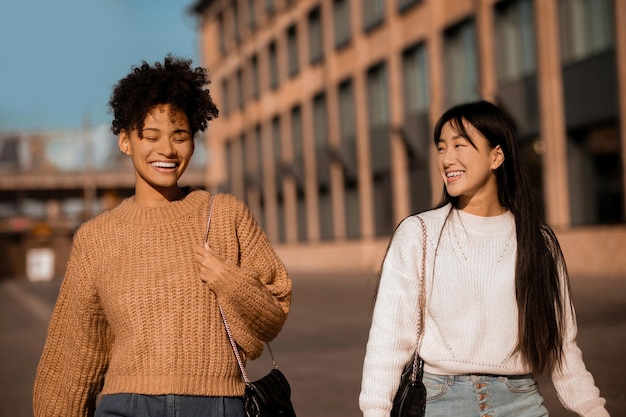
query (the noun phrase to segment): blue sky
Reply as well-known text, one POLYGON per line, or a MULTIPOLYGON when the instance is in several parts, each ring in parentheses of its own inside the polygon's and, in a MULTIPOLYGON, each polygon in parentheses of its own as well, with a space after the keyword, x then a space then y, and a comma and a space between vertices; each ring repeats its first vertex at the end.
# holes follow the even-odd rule
POLYGON ((132 66, 140 64, 144 60, 151 62, 161 60, 168 53, 193 59, 195 65, 199 65, 196 19, 186 11, 195 0, 3 0, 0 4, 0 132, 27 130, 47 131, 80 129, 88 119, 92 125, 109 124, 111 119, 106 105, 114 84, 129 72, 132 66))

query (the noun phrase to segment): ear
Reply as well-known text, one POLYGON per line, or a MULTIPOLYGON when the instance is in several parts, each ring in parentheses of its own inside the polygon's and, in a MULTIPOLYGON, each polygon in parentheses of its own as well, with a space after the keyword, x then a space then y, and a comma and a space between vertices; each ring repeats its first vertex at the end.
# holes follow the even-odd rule
POLYGON ((494 170, 498 169, 503 163, 505 159, 504 153, 500 145, 497 145, 496 147, 491 150, 492 158, 491 169, 494 170))
POLYGON ((120 150, 123 154, 128 155, 129 153, 129 143, 130 139, 126 131, 122 130, 118 136, 118 145, 120 150))

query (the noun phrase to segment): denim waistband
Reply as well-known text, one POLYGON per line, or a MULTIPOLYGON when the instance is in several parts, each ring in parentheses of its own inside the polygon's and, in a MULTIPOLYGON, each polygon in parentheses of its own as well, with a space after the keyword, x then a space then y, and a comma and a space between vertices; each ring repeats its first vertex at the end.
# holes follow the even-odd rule
POLYGON ((486 380, 504 378, 516 380, 523 379, 530 379, 535 377, 531 374, 511 375, 503 375, 480 373, 475 374, 448 375, 428 374, 434 377, 445 378, 450 382, 455 381, 460 382, 464 381, 473 382, 480 380, 486 380))

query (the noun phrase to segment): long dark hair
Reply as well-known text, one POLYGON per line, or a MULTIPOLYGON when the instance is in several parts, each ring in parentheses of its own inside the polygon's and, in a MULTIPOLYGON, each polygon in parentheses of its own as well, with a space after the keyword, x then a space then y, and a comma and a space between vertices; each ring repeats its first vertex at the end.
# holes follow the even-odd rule
MULTIPOLYGON (((463 123, 468 122, 486 138, 492 148, 500 146, 504 155, 504 162, 495 172, 497 180, 499 203, 512 212, 515 218, 517 241, 515 280, 519 333, 517 349, 535 373, 540 374, 553 369, 561 363, 563 347, 564 309, 567 304, 563 298, 563 294, 569 294, 569 288, 561 288, 569 285, 564 257, 557 239, 551 228, 541 220, 530 186, 520 160, 514 124, 508 115, 497 106, 487 101, 477 101, 452 107, 442 115, 436 124, 433 137, 436 145, 441 136, 444 125, 449 122, 454 130, 475 146, 463 123), (560 275, 566 278, 561 285, 560 275)), ((450 203, 458 208, 458 197, 449 196, 444 185, 444 196, 439 208, 450 203)))

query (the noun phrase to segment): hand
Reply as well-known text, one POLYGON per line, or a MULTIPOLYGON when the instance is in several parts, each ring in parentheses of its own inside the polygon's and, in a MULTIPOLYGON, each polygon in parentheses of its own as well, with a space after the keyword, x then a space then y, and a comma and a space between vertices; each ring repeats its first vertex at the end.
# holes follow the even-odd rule
POLYGON ((202 245, 197 245, 196 247, 194 259, 196 263, 199 274, 202 281, 208 284, 214 283, 219 275, 222 273, 225 267, 225 260, 214 252, 208 245, 206 242, 202 245))

